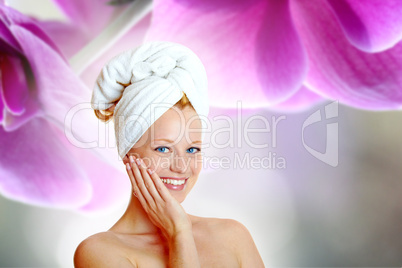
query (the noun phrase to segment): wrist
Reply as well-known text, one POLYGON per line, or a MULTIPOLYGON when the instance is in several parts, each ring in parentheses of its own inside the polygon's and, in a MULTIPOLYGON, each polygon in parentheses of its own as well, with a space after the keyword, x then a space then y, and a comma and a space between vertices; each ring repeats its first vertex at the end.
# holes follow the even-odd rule
POLYGON ((183 228, 181 229, 175 230, 174 232, 168 235, 168 240, 172 242, 173 241, 184 239, 186 239, 190 237, 193 238, 193 235, 192 228, 183 228))

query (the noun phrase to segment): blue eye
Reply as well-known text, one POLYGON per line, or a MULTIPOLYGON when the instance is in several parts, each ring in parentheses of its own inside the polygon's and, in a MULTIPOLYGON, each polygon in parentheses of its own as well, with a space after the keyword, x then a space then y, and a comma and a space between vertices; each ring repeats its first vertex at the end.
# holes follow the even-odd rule
MULTIPOLYGON (((154 150, 158 150, 156 151, 163 153, 167 153, 168 151, 166 150, 169 150, 169 147, 168 147, 162 146, 164 147, 159 147, 154 150)), ((196 147, 192 147, 188 149, 187 152, 193 154, 198 152, 202 150, 196 147)))
MULTIPOLYGON (((200 148, 194 147, 192 147, 188 149, 188 151, 192 149, 195 149, 197 151, 193 151, 193 153, 195 153, 202 150, 198 149, 200 148)), ((188 152, 191 153, 192 153, 192 152, 188 152)))
POLYGON ((168 147, 159 147, 154 150, 158 150, 158 151, 158 152, 162 152, 163 153, 167 151, 163 151, 163 148, 164 149, 168 149, 168 147), (160 150, 158 149, 162 149, 162 150, 160 150))

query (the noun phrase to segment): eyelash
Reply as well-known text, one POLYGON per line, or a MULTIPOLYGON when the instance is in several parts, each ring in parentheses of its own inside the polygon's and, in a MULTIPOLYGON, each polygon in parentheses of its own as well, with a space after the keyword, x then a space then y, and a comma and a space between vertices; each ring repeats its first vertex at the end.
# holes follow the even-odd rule
MULTIPOLYGON (((166 146, 163 146, 155 148, 155 152, 156 151, 163 153, 165 153, 158 150, 158 149, 162 148, 166 148, 170 149, 170 148, 166 146)), ((198 152, 202 151, 201 150, 201 149, 196 147, 192 147, 188 149, 190 149, 195 148, 197 151, 198 152)), ((193 152, 192 154, 194 154, 193 152)))

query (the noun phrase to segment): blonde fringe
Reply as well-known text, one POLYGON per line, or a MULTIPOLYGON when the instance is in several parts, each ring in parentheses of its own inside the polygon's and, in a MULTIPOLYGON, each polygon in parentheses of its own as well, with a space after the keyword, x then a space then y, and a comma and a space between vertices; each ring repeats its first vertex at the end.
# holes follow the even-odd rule
MULTIPOLYGON (((118 101, 116 101, 113 106, 105 110, 94 110, 95 114, 96 117, 100 120, 106 123, 110 121, 113 117, 114 113, 114 109, 118 101)), ((174 105, 180 105, 182 109, 188 105, 189 105, 192 107, 193 107, 190 102, 185 93, 183 91, 183 95, 182 98, 174 105)))

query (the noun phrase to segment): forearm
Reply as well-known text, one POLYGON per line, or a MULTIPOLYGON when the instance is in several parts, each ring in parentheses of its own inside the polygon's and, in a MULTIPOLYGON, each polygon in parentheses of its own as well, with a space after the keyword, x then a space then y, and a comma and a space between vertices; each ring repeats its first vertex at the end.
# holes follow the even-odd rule
POLYGON ((188 231, 183 231, 174 235, 169 241, 169 268, 196 268, 200 266, 198 255, 192 231, 190 230, 188 231))

